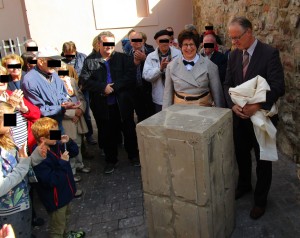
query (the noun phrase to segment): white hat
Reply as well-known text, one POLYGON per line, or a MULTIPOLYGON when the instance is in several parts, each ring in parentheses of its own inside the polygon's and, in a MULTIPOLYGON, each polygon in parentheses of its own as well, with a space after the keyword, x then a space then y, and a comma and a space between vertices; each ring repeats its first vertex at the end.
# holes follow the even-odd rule
POLYGON ((46 47, 39 47, 38 50, 37 55, 36 53, 37 58, 49 58, 57 60, 59 60, 63 58, 65 58, 61 56, 56 48, 49 46, 46 47))

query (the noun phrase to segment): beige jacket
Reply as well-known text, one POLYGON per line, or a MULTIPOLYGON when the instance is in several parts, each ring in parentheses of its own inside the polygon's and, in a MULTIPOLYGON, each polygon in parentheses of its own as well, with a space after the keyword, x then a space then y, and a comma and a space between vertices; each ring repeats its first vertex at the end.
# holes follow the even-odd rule
POLYGON ((183 63, 183 58, 180 56, 172 61, 167 67, 166 73, 165 86, 163 100, 163 109, 168 107, 173 104, 174 96, 174 91, 193 95, 201 95, 209 91, 212 96, 214 103, 216 107, 225 107, 225 101, 224 97, 221 83, 219 77, 218 71, 218 67, 208 59, 201 56, 193 67, 191 71, 188 71, 183 63))
MULTIPOLYGON (((72 123, 72 119, 75 115, 75 109, 68 109, 70 110, 66 110, 62 123, 65 131, 65 134, 69 136, 72 140, 76 139, 78 134, 84 134, 88 132, 88 130, 83 114, 80 118, 80 119, 77 124, 72 123)), ((71 84, 76 96, 81 103, 80 109, 84 112, 85 112, 86 108, 86 102, 83 94, 76 84, 75 80, 71 77, 71 84)))

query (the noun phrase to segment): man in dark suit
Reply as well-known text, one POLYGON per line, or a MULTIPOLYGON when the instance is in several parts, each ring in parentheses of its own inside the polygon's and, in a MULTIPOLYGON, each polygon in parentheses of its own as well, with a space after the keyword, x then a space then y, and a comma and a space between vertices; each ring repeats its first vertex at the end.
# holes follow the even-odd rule
POLYGON ((219 75, 222 87, 225 79, 227 63, 227 59, 225 55, 222 53, 216 50, 217 44, 216 39, 216 35, 213 33, 209 33, 211 34, 205 34, 203 38, 203 47, 204 47, 202 55, 207 57, 214 63, 218 66, 219 75))
MULTIPOLYGON (((255 136, 252 123, 250 117, 256 113, 259 109, 270 110, 273 104, 277 101, 279 97, 283 96, 285 91, 284 76, 282 65, 280 59, 278 50, 257 40, 253 35, 251 22, 244 17, 234 17, 228 25, 229 35, 233 44, 237 48, 230 53, 224 85, 225 95, 228 107, 232 109, 233 113, 235 153, 239 170, 239 178, 235 196, 236 200, 252 190, 251 179, 251 149, 254 148, 257 164, 256 169, 257 181, 254 193, 254 206, 250 212, 251 219, 259 219, 265 212, 268 193, 271 185, 272 175, 272 161, 260 160, 259 155, 260 152, 258 143, 255 136), (228 90, 230 87, 234 87, 257 76, 259 75, 266 79, 271 89, 266 95, 266 101, 254 104, 246 104, 243 108, 233 103, 229 95, 228 90)), ((275 116, 270 119, 276 126, 277 117, 275 116)))

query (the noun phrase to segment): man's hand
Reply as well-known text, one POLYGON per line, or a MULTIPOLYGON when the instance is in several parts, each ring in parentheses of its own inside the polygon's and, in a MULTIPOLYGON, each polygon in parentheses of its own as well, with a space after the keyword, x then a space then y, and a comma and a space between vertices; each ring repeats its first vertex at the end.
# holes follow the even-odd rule
POLYGON ((105 94, 108 95, 114 92, 114 90, 112 86, 115 84, 113 83, 109 84, 108 83, 105 89, 105 94))
POLYGON ((63 151, 65 152, 61 155, 61 159, 66 160, 64 161, 69 161, 69 152, 67 151, 63 151))
POLYGON ((242 111, 244 115, 247 115, 249 117, 253 116, 257 111, 261 109, 261 107, 260 103, 255 103, 257 104, 247 104, 244 106, 242 111))
POLYGON ((163 72, 163 71, 167 66, 169 62, 167 58, 164 58, 161 62, 160 67, 160 71, 163 72))
POLYGON ((247 119, 250 117, 246 115, 243 113, 243 108, 235 104, 232 108, 232 111, 239 117, 243 119, 247 119))
POLYGON ((80 107, 81 106, 81 102, 74 103, 72 102, 66 101, 68 102, 64 102, 60 105, 63 107, 67 110, 70 109, 76 109, 80 107))
POLYGON ((145 61, 146 59, 146 54, 143 52, 139 50, 136 50, 134 54, 134 58, 138 60, 139 61, 145 61))

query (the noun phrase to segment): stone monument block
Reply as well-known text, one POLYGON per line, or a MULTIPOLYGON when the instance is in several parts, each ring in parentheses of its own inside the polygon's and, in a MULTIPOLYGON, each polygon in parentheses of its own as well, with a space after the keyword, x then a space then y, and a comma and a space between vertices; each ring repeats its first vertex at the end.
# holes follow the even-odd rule
POLYGON ((188 105, 174 105, 137 124, 137 131, 142 171, 144 198, 149 233, 149 237, 175 237, 202 238, 229 237, 233 230, 235 218, 234 199, 235 188, 234 177, 234 153, 232 127, 232 111, 227 109, 203 107, 188 105))

